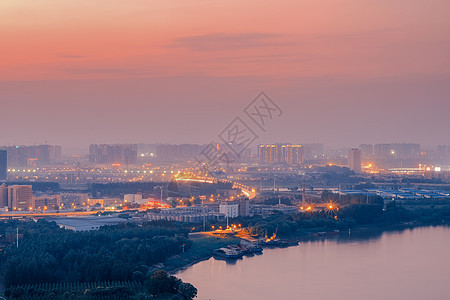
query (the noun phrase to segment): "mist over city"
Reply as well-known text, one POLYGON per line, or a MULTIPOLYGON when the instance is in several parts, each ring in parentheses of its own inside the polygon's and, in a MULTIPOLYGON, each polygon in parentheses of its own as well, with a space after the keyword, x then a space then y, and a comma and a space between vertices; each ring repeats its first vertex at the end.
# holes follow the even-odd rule
POLYGON ((4 0, 0 4, 0 102, 2 106, 0 144, 0 299, 131 299, 187 300, 356 299, 448 299, 450 211, 450 89, 450 3, 443 1, 330 1, 198 1, 49 1, 4 0))

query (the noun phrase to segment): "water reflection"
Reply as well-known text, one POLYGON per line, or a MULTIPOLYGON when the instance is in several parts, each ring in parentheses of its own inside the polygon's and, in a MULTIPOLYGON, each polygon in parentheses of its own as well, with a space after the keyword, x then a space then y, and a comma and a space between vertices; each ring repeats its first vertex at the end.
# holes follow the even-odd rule
POLYGON ((197 264, 177 274, 184 280, 193 283, 199 290, 199 299, 213 299, 217 300, 234 299, 334 299, 421 299, 448 299, 450 287, 446 282, 450 275, 450 263, 447 257, 450 246, 450 229, 446 227, 423 227, 413 229, 409 228, 392 230, 383 232, 377 231, 358 233, 342 234, 338 237, 322 238, 311 241, 303 241, 299 246, 286 248, 266 248, 261 256, 248 257, 232 262, 220 261, 212 259, 197 264))

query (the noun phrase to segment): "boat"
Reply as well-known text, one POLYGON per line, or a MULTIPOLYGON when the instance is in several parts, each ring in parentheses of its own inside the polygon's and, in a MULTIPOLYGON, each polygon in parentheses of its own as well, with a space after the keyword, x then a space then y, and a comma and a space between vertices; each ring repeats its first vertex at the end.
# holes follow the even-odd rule
POLYGON ((263 250, 263 248, 254 243, 245 240, 241 240, 240 244, 242 248, 246 249, 252 253, 261 253, 263 250))
POLYGON ((322 237, 332 236, 339 235, 339 230, 333 230, 335 231, 322 232, 318 232, 314 234, 315 236, 322 237))
POLYGON ((290 240, 277 238, 276 233, 275 232, 272 237, 263 239, 260 239, 258 242, 259 245, 266 246, 272 246, 285 247, 294 246, 299 244, 299 241, 297 240, 290 240))
POLYGON ((223 248, 216 249, 212 251, 213 255, 215 255, 223 258, 232 259, 241 258, 243 255, 243 253, 234 249, 233 249, 226 247, 221 247, 223 248))

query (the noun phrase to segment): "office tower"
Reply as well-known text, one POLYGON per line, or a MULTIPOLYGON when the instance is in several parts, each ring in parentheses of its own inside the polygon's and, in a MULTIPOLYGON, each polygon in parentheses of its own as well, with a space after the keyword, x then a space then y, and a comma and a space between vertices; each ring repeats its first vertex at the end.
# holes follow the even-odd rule
POLYGON ((10 210, 29 210, 30 207, 32 207, 32 186, 30 185, 13 185, 8 187, 8 206, 10 210))
POLYGON ((351 170, 357 172, 361 172, 361 152, 359 149, 353 148, 349 150, 348 155, 348 166, 350 169, 351 170))
POLYGON ((7 180, 7 151, 5 150, 0 150, 0 180, 7 180))

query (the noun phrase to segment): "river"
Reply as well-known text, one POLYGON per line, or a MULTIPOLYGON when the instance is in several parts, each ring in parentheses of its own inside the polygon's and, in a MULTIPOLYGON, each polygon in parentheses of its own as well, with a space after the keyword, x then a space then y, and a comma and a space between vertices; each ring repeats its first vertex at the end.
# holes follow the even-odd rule
POLYGON ((319 299, 347 300, 358 299, 370 299, 421 300, 428 299, 439 300, 450 299, 450 227, 422 227, 400 231, 366 235, 341 234, 339 237, 305 242, 296 247, 265 249, 262 255, 247 257, 233 262, 211 259, 196 264, 176 274, 180 278, 195 285, 199 289, 198 299, 231 300, 241 300, 256 299, 260 300, 319 299))

